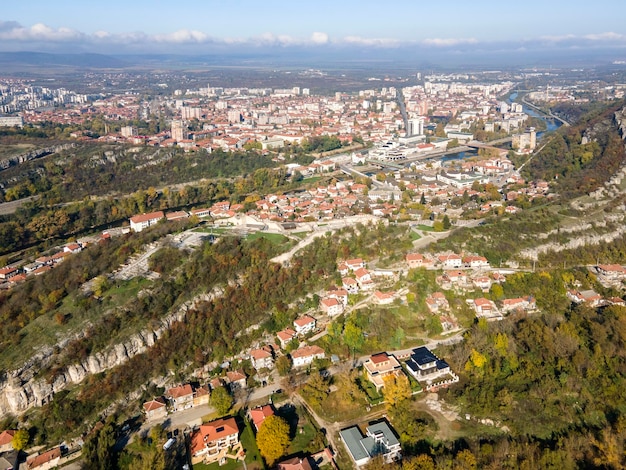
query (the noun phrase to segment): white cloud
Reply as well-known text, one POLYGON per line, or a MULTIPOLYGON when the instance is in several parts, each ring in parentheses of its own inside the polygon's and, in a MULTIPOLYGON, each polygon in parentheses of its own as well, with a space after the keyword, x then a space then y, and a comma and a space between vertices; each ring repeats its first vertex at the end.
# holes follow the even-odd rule
POLYGON ((15 22, 4 22, 0 28, 0 39, 18 41, 41 41, 64 42, 80 40, 85 38, 84 34, 69 28, 63 27, 55 29, 42 23, 33 24, 30 28, 24 27, 15 22))
POLYGON ((140 31, 118 33, 102 30, 86 33, 66 27, 52 27, 43 23, 24 26, 14 21, 0 21, 0 49, 14 48, 29 44, 45 48, 61 48, 65 45, 79 46, 83 50, 95 49, 106 50, 108 45, 122 48, 126 46, 135 50, 161 50, 182 45, 200 45, 252 47, 308 47, 353 46, 380 48, 413 47, 430 48, 456 48, 483 47, 491 50, 503 47, 510 50, 514 50, 520 47, 532 48, 541 48, 547 45, 562 48, 584 48, 622 46, 626 45, 626 35, 613 32, 604 32, 589 34, 570 34, 538 37, 515 41, 480 41, 474 38, 432 38, 409 40, 402 40, 391 38, 374 38, 352 35, 341 38, 331 38, 326 32, 318 31, 312 32, 309 36, 297 37, 269 32, 250 37, 218 38, 202 31, 183 29, 169 33, 149 34, 140 31))
POLYGON ((368 46, 387 47, 392 47, 397 46, 402 44, 402 42, 396 39, 388 38, 365 38, 358 36, 348 36, 343 38, 342 42, 347 44, 356 45, 368 46))
POLYGON ((428 38, 421 41, 423 45, 439 47, 448 47, 466 44, 476 44, 479 42, 473 38, 428 38))
POLYGON ((172 33, 166 34, 161 34, 153 36, 153 40, 157 42, 164 43, 182 44, 191 43, 204 43, 208 42, 210 38, 207 34, 198 31, 192 30, 188 30, 184 29, 172 33))
POLYGON ((317 44, 325 44, 329 42, 329 38, 328 34, 321 32, 315 32, 311 35, 310 39, 312 43, 317 44))

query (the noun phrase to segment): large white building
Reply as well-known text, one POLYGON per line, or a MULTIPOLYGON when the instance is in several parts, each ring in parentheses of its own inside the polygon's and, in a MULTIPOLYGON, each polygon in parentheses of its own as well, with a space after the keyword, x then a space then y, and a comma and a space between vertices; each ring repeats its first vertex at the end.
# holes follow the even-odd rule
POLYGON ((159 211, 155 212, 136 215, 130 218, 130 226, 133 231, 139 232, 148 227, 157 223, 165 217, 163 211, 159 211))

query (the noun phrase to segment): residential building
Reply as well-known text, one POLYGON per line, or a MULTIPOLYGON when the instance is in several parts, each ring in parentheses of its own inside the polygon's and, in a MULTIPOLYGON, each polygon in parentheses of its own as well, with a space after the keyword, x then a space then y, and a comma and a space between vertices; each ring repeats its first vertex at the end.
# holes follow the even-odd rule
POLYGON ((599 275, 607 279, 614 280, 621 280, 626 278, 626 269, 622 266, 618 264, 611 264, 607 265, 597 265, 597 271, 599 275))
POLYGON ((449 310, 449 304, 445 296, 442 292, 435 292, 425 299, 426 304, 432 314, 437 313, 441 310, 445 310, 445 311, 449 310))
POLYGON ((386 292, 376 291, 373 295, 374 301, 379 305, 387 305, 392 304, 395 298, 395 292, 386 292))
POLYGON ((199 406, 208 404, 210 400, 210 391, 208 386, 204 385, 199 387, 194 391, 193 402, 193 406, 199 406))
POLYGON ((290 342, 296 337, 296 333, 293 329, 289 328, 285 328, 285 329, 278 332, 277 335, 280 344, 282 349, 285 349, 290 342))
POLYGON ((292 352, 291 355, 294 367, 300 367, 308 365, 312 363, 315 358, 321 359, 325 358, 325 351, 318 346, 314 345, 308 346, 308 345, 300 348, 292 352))
POLYGON ((329 316, 332 317, 343 313, 344 309, 344 305, 340 301, 335 298, 325 298, 320 300, 320 309, 329 316))
POLYGON ((254 426, 255 430, 258 432, 262 424, 266 418, 275 414, 274 408, 269 404, 267 405, 259 406, 250 410, 249 415, 250 420, 254 426))
POLYGON ((462 258, 462 262, 466 267, 473 268, 485 268, 489 267, 489 263, 487 259, 481 256, 466 256, 462 258))
POLYGON ((224 418, 200 426, 200 428, 191 435, 191 454, 196 463, 202 461, 209 463, 220 460, 225 454, 229 447, 236 445, 239 441, 239 430, 235 418, 224 418))
POLYGON ((347 306, 348 302, 348 294, 347 290, 343 289, 337 289, 327 292, 328 298, 333 298, 337 300, 342 304, 344 308, 347 306))
POLYGON ((294 325, 296 334, 303 336, 314 331, 316 326, 316 319, 308 315, 304 315, 304 316, 294 320, 293 325, 294 325))
POLYGON ((578 291, 576 290, 568 290, 566 295, 572 302, 577 303, 586 303, 593 307, 600 306, 603 300, 602 296, 597 293, 593 290, 578 291))
POLYGON ((190 384, 186 384, 179 386, 170 388, 166 391, 165 395, 169 400, 173 410, 178 411, 188 409, 193 406, 193 401, 194 395, 193 390, 190 384))
POLYGON ((130 229, 136 232, 140 232, 144 229, 149 227, 157 223, 165 217, 163 211, 156 211, 158 212, 147 213, 134 216, 130 218, 130 229))
POLYGON ((8 451, 0 453, 0 470, 16 470, 19 468, 18 459, 19 456, 17 451, 13 450, 8 451))
POLYGON ((51 469, 57 467, 61 458, 61 448, 57 447, 38 455, 27 458, 26 465, 26 470, 46 470, 51 469))
POLYGON ((364 268, 365 264, 364 260, 360 258, 355 259, 346 260, 345 262, 346 266, 351 270, 354 271, 360 268, 364 268))
POLYGON ((311 463, 311 458, 307 456, 305 457, 294 457, 277 464, 277 470, 312 470, 313 466, 311 463))
POLYGON ((407 264, 409 269, 419 268, 424 267, 428 267, 432 266, 432 260, 419 253, 410 253, 406 255, 405 260, 407 264))
POLYGON ((442 255, 438 256, 437 259, 444 269, 453 268, 461 268, 463 264, 461 256, 454 254, 450 254, 442 255))
POLYGON ((17 431, 15 430, 6 430, 0 433, 0 453, 7 452, 13 450, 12 441, 13 437, 17 431))
POLYGON ((350 294, 357 294, 359 291, 359 286, 356 280, 352 278, 348 277, 346 277, 342 279, 342 285, 343 289, 347 291, 350 294))
POLYGON ((524 311, 533 310, 536 308, 536 304, 534 298, 530 297, 509 299, 505 299, 502 301, 502 305, 501 309, 503 313, 507 313, 513 311, 524 311))
POLYGON ((363 367, 366 372, 368 380, 374 384, 377 390, 379 390, 383 388, 385 384, 385 378, 391 376, 398 376, 403 374, 402 367, 398 360, 392 355, 388 355, 385 351, 371 356, 364 362, 363 367))
POLYGON ((144 403, 143 406, 144 413, 146 414, 146 418, 148 421, 163 418, 167 416, 167 411, 166 404, 164 398, 159 397, 144 403))
POLYGON ((445 361, 440 359, 435 355, 426 347, 420 347, 413 350, 409 360, 405 363, 410 374, 423 385, 426 390, 430 390, 441 386, 445 386, 451 383, 457 382, 459 379, 457 375, 452 372, 449 365, 445 361))
POLYGON ((339 434, 346 447, 351 458, 357 467, 365 465, 374 457, 381 454, 386 464, 402 459, 400 443, 390 425, 385 421, 381 421, 367 426, 365 437, 361 432, 360 427, 355 426, 341 430, 339 434))
POLYGON ((252 365, 257 371, 263 368, 271 369, 274 364, 274 360, 272 350, 269 346, 259 349, 254 349, 250 352, 250 356, 252 365))
POLYGON ((226 372, 227 380, 230 385, 230 389, 234 392, 236 390, 241 389, 245 389, 247 386, 247 378, 243 370, 237 370, 235 371, 230 371, 226 372))
POLYGON ((7 280, 18 275, 20 271, 16 268, 7 266, 1 269, 0 270, 0 279, 7 280))

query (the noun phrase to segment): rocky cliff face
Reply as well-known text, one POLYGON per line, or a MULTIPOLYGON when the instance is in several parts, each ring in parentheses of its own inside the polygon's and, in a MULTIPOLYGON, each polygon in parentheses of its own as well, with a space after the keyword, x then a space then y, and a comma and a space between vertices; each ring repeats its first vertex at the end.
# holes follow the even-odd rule
POLYGON ((80 383, 88 375, 102 372, 124 363, 134 356, 144 352, 156 342, 167 329, 175 322, 184 320, 188 306, 186 305, 175 313, 163 319, 158 328, 145 330, 132 336, 127 340, 110 348, 87 357, 84 361, 73 364, 56 374, 51 381, 36 377, 37 370, 51 363, 53 356, 52 350, 38 356, 19 369, 7 373, 0 382, 0 417, 10 414, 18 415, 30 408, 36 406, 41 406, 51 401, 55 394, 72 384, 80 383))

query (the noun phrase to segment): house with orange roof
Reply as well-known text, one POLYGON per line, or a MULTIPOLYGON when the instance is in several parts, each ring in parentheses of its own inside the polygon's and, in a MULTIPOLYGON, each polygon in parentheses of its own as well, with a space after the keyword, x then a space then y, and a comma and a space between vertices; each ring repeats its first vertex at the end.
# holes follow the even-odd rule
POLYGON ((160 397, 154 399, 143 404, 143 409, 145 414, 148 421, 163 418, 167 416, 167 411, 166 404, 164 399, 160 397))
POLYGON ((297 457, 297 456, 278 463, 277 470, 312 470, 311 458, 307 456, 303 457, 297 457))
POLYGON ((281 348, 285 349, 289 343, 293 340, 296 335, 296 333, 293 329, 289 328, 285 328, 285 329, 280 331, 276 334, 278 338, 281 348))
POLYGON ((201 425, 192 435, 190 450, 193 458, 192 463, 199 463, 201 460, 208 464, 219 460, 224 457, 228 448, 233 446, 239 443, 239 430, 235 418, 224 418, 201 425))
POLYGON ((275 414, 274 408, 269 404, 267 405, 259 406, 251 409, 248 414, 249 418, 257 432, 262 424, 266 418, 275 414))
POLYGON ((26 470, 46 470, 51 469, 57 467, 61 458, 61 450, 60 446, 38 455, 31 457, 27 458, 26 465, 26 470))
POLYGON ((193 406, 199 406, 208 404, 210 399, 210 391, 208 385, 203 385, 205 386, 201 386, 194 390, 193 399, 193 406))
POLYGON ((316 319, 309 315, 305 315, 293 321, 293 326, 294 324, 296 334, 303 336, 309 333, 313 332, 316 326, 316 319))
POLYGON ((251 350, 250 357, 252 365, 257 371, 263 368, 271 369, 274 364, 274 360, 272 350, 269 346, 265 347, 251 350))
POLYGON ((336 289, 334 290, 328 291, 327 296, 328 298, 332 298, 336 299, 345 307, 347 306, 348 302, 348 292, 344 289, 336 289))
POLYGON ((16 268, 7 266, 1 269, 0 270, 0 279, 7 280, 18 275, 20 271, 16 268))
POLYGON ((7 452, 13 450, 12 440, 17 431, 15 430, 4 430, 0 435, 0 453, 7 452))
POLYGON ((226 372, 227 380, 230 386, 231 391, 235 392, 233 391, 240 389, 245 389, 247 386, 247 378, 244 372, 240 368, 240 370, 226 372))
POLYGON ((385 351, 371 356, 364 362, 363 366, 366 372, 368 380, 374 384, 377 390, 379 390, 383 388, 385 384, 385 379, 390 376, 396 376, 403 375, 402 367, 397 359, 392 355, 388 355, 385 351))
POLYGON ((169 400, 174 411, 178 411, 188 409, 193 406, 193 390, 190 384, 186 384, 170 388, 166 391, 165 395, 169 400))
POLYGON ((373 295, 374 301, 379 305, 387 305, 392 304, 395 298, 395 292, 382 292, 377 290, 373 295))
POLYGON ((318 358, 321 359, 325 358, 325 351, 317 345, 313 345, 309 346, 308 345, 300 348, 292 352, 291 355, 294 367, 300 367, 308 365, 312 363, 314 359, 318 358))
POLYGON ((320 300, 320 309, 329 316, 332 317, 343 313, 344 309, 344 305, 340 301, 335 298, 324 298, 320 300))

